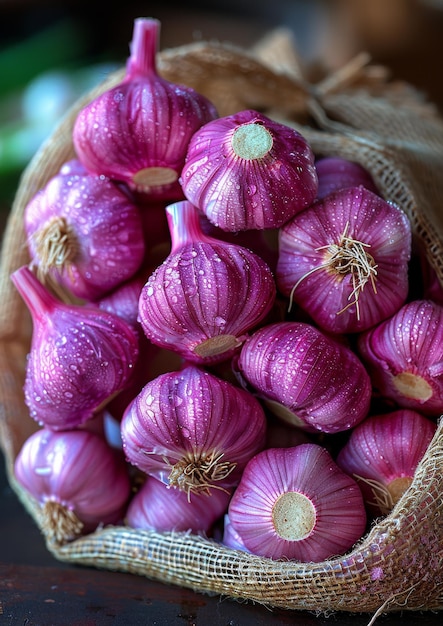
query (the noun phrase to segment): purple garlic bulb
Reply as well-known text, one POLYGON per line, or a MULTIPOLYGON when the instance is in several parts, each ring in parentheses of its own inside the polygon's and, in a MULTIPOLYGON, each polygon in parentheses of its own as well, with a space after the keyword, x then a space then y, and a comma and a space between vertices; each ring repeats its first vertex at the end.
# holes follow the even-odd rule
POLYGON ((264 557, 275 559, 292 559, 303 562, 319 562, 347 551, 362 537, 366 527, 367 518, 362 495, 356 481, 339 468, 327 450, 320 445, 308 443, 289 448, 269 448, 255 455, 246 466, 239 484, 231 499, 228 510, 229 523, 233 526, 226 539, 233 546, 264 557))
POLYGON ((429 300, 415 300, 405 304, 392 316, 359 336, 358 341, 358 348, 371 376, 374 387, 385 397, 395 402, 399 407, 411 409, 423 414, 438 417, 443 413, 443 306, 429 300))
POLYGON ((309 324, 300 322, 278 322, 264 326, 253 333, 242 346, 237 365, 240 376, 277 416, 286 422, 310 432, 334 433, 350 429, 363 420, 368 413, 372 389, 369 375, 356 354, 348 347, 309 324))
POLYGON ((214 489, 229 489, 238 483, 244 467, 251 457, 264 447, 266 434, 266 419, 262 406, 252 394, 194 365, 189 365, 178 371, 165 373, 148 382, 128 407, 121 422, 121 431, 123 447, 127 460, 143 472, 177 489, 199 496, 212 493, 214 489))
POLYGON ((157 19, 139 18, 134 21, 133 37, 125 76, 120 84, 97 97, 78 114, 73 131, 74 146, 80 159, 89 170, 127 183, 131 188, 148 194, 165 195, 174 200, 184 197, 178 181, 184 162, 188 143, 193 133, 203 124, 218 116, 213 104, 190 87, 174 84, 162 78, 157 72, 156 57, 159 41, 160 23, 157 19))
POLYGON ((76 429, 59 432, 46 428, 40 428, 25 441, 15 460, 14 473, 17 480, 26 491, 34 498, 40 509, 40 521, 43 526, 46 538, 52 543, 62 544, 76 539, 81 535, 91 533, 101 525, 122 523, 131 492, 131 485, 127 466, 121 453, 111 448, 103 437, 83 429, 76 429))
POLYGON ((186 492, 179 489, 171 488, 155 478, 148 476, 144 483, 134 496, 129 505, 125 518, 128 526, 160 532, 189 532, 210 535, 214 524, 227 510, 232 490, 224 490, 214 489, 209 496, 205 494, 190 498, 186 492))
POLYGON ((138 334, 128 323, 116 315, 91 307, 64 304, 56 299, 38 280, 28 267, 22 266, 11 275, 12 280, 28 307, 33 321, 33 331, 30 352, 28 357, 24 390, 26 403, 33 419, 53 430, 66 430, 81 425, 93 416, 112 396, 125 387, 130 378, 138 357, 138 334))
POLYGON ((36 267, 39 280, 52 286, 61 285, 77 298, 91 301, 97 299, 134 275, 143 261, 145 250, 140 210, 129 195, 108 178, 88 173, 77 159, 66 163, 44 188, 37 192, 25 208, 24 221, 32 264, 36 267))
POLYGON ((356 187, 361 185, 374 193, 380 194, 371 175, 367 169, 358 163, 341 157, 324 157, 317 160, 315 164, 318 178, 318 186, 317 199, 321 199, 335 191, 349 187, 356 187))
POLYGON ((368 511, 377 516, 388 515, 412 483, 417 466, 425 454, 436 431, 436 422, 411 409, 400 409, 381 414, 370 416, 355 428, 346 442, 339 451, 336 460, 340 468, 354 478, 360 486, 368 511))
POLYGON ((409 285, 408 274, 411 252, 411 224, 406 214, 400 207, 385 200, 364 187, 360 186, 344 188, 330 193, 290 220, 280 229, 279 242, 279 256, 275 273, 277 286, 281 293, 299 306, 319 327, 328 332, 342 334, 361 332, 368 329, 397 311, 407 299, 409 285))
POLYGON ((318 183, 313 152, 304 137, 293 128, 275 121, 254 110, 245 110, 226 117, 213 120, 201 127, 193 136, 189 144, 185 164, 181 177, 181 182, 186 198, 204 212, 212 223, 226 231, 235 231, 277 228, 314 201, 316 196, 318 183))
POLYGON ((201 363, 216 362, 229 358, 245 339, 246 333, 255 327, 267 314, 274 304, 276 289, 273 275, 268 265, 257 255, 246 248, 219 240, 203 233, 200 222, 198 210, 187 200, 167 206, 167 211, 172 243, 171 252, 162 264, 151 274, 142 290, 139 303, 139 318, 145 334, 153 343, 177 352, 189 361, 201 363))

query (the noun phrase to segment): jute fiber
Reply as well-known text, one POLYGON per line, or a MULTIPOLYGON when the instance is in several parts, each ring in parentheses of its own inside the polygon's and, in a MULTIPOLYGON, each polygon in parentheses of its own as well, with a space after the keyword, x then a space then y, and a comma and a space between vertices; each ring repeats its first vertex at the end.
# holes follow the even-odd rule
MULTIPOLYGON (((285 31, 275 31, 248 52, 230 45, 205 42, 162 51, 159 56, 159 70, 171 81, 190 85, 214 101, 221 116, 252 107, 297 128, 308 140, 317 156, 342 156, 362 164, 370 172, 384 197, 398 204, 409 216, 416 241, 423 245, 430 262, 443 284, 443 123, 434 107, 409 85, 391 81, 383 69, 372 65, 364 53, 332 75, 309 79, 285 31)), ((389 515, 379 520, 348 554, 319 563, 278 562, 223 547, 212 540, 185 533, 158 533, 110 526, 61 546, 47 541, 48 549, 61 561, 133 573, 207 593, 221 594, 233 598, 252 600, 273 607, 319 611, 370 612, 375 616, 385 611, 443 609, 443 427, 439 424, 435 437, 418 468, 413 483, 389 515)), ((37 153, 22 176, 7 225, 2 248, 0 286, 0 437, 11 485, 39 526, 39 508, 13 479, 13 461, 25 439, 38 427, 28 414, 23 397, 23 384, 32 328, 29 313, 9 278, 12 271, 29 262, 23 226, 23 210, 28 201, 74 154, 70 135, 77 111, 100 92, 120 82, 124 69, 111 74, 98 88, 78 101, 37 153)))

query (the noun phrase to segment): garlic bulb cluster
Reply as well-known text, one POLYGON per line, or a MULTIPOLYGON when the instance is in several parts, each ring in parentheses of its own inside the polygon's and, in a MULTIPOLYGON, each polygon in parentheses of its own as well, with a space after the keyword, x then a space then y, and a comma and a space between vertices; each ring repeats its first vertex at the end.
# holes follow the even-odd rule
POLYGON ((72 133, 75 155, 30 201, 23 216, 31 262, 10 275, 29 311, 33 329, 23 392, 26 405, 40 429, 24 445, 15 465, 17 480, 38 501, 50 540, 62 544, 109 523, 157 532, 190 532, 219 539, 226 546, 271 559, 316 562, 350 550, 366 530, 369 516, 388 514, 407 490, 443 413, 443 289, 422 256, 423 285, 411 285, 412 233, 408 216, 379 190, 370 172, 358 163, 334 156, 317 155, 300 131, 252 108, 221 117, 213 104, 196 90, 164 80, 156 68, 160 26, 157 19, 137 18, 123 80, 79 110, 72 133))

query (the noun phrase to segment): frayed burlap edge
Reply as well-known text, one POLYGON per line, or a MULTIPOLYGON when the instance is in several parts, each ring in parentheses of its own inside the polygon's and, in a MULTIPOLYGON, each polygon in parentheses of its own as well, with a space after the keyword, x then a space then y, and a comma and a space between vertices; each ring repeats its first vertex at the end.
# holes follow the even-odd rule
MULTIPOLYGON (((282 608, 310 610, 318 612, 341 611, 375 613, 403 610, 438 610, 443 608, 443 532, 441 516, 443 429, 441 424, 415 475, 414 482, 390 515, 378 522, 349 554, 318 563, 277 562, 226 548, 206 538, 188 534, 146 532, 123 527, 106 527, 62 547, 46 542, 49 549, 59 560, 113 570, 129 572, 207 593, 214 593, 282 608)), ((435 198, 443 183, 438 178, 443 160, 437 149, 443 132, 436 110, 406 85, 388 84, 384 70, 370 67, 364 54, 339 72, 315 85, 308 83, 296 55, 288 55, 288 38, 280 31, 250 53, 228 45, 204 42, 162 52, 159 58, 160 70, 169 80, 191 85, 215 101, 221 116, 246 108, 257 108, 300 129, 318 155, 337 155, 359 161, 370 171, 383 194, 403 208, 411 220, 414 234, 424 245, 436 273, 442 278, 442 231, 435 198), (402 130, 407 121, 415 129, 412 137, 402 130)), ((23 211, 27 202, 58 170, 62 163, 74 156, 71 140, 72 123, 78 110, 98 93, 119 82, 124 70, 115 73, 74 105, 48 141, 43 145, 24 172, 7 225, 2 250, 0 281, 0 403, 0 440, 5 457, 10 484, 39 526, 39 508, 15 481, 12 462, 25 439, 38 427, 29 417, 22 393, 26 360, 32 329, 29 314, 8 277, 15 269, 28 262, 23 226, 23 211)))

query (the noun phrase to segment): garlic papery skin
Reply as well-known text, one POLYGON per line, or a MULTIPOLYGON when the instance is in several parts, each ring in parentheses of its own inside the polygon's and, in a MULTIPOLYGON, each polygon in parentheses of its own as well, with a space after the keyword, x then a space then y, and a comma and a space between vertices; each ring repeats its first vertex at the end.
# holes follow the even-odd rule
POLYGON ((145 252, 141 215, 138 207, 128 195, 108 178, 88 173, 79 161, 75 159, 66 163, 54 177, 40 190, 35 194, 25 208, 24 221, 28 247, 32 263, 37 269, 37 274, 41 282, 62 286, 79 299, 94 300, 100 297, 134 275, 141 265, 145 252))
POLYGON ((282 420, 310 432, 334 433, 350 429, 364 419, 368 414, 372 391, 370 377, 357 355, 348 347, 310 324, 289 321, 269 324, 257 330, 244 342, 237 360, 238 373, 272 412, 282 420))
POLYGON ((128 407, 122 419, 121 427, 123 446, 128 461, 145 473, 189 494, 212 493, 213 489, 228 489, 237 484, 244 466, 253 455, 265 446, 266 419, 259 401, 247 392, 193 365, 187 365, 181 371, 162 374, 147 384, 128 407))
POLYGON ((383 396, 396 402, 399 407, 412 409, 424 414, 439 417, 443 411, 443 306, 429 300, 414 300, 404 305, 391 317, 358 337, 358 350, 370 374, 374 385, 383 396))
POLYGON ((228 514, 225 514, 223 521, 223 533, 221 543, 226 546, 232 549, 237 549, 245 552, 249 552, 244 543, 238 532, 234 529, 230 521, 228 514))
POLYGON ((374 515, 388 515, 412 482, 417 466, 424 455, 436 431, 436 423, 417 412, 409 409, 400 409, 384 414, 370 416, 355 428, 337 456, 337 464, 357 481, 363 494, 367 508, 374 515))
POLYGON ((324 330, 334 333, 352 333, 364 331, 395 313, 405 303, 408 292, 408 266, 411 254, 411 227, 408 218, 401 209, 361 186, 337 191, 310 206, 307 210, 296 216, 280 229, 279 256, 276 271, 277 286, 281 293, 300 306, 324 330))
POLYGON ((138 330, 140 330, 138 319, 138 304, 142 288, 146 282, 144 272, 138 272, 138 273, 105 294, 100 298, 90 304, 121 318, 138 330))
POLYGON ((335 191, 349 187, 356 187, 360 185, 379 195, 379 192, 371 175, 368 170, 358 163, 341 157, 331 157, 321 157, 315 162, 318 180, 318 184, 317 199, 321 199, 335 191))
POLYGON ((160 21, 150 18, 136 18, 134 22, 133 34, 125 76, 121 83, 100 95, 79 112, 73 130, 73 141, 78 157, 90 171, 127 183, 132 189, 145 194, 163 197, 173 200, 183 197, 178 181, 184 162, 189 140, 195 131, 203 124, 217 117, 216 109, 209 100, 189 87, 175 84, 163 79, 157 72, 157 55, 160 32, 160 21))
POLYGON ((58 432, 42 427, 26 440, 15 460, 14 473, 18 482, 39 503, 42 527, 48 540, 59 545, 75 539, 80 535, 92 532, 100 525, 121 523, 129 498, 131 489, 128 471, 122 455, 110 447, 104 439, 96 434, 82 429, 58 432))
POLYGON ((235 231, 278 228, 291 217, 312 203, 316 196, 318 184, 313 152, 304 137, 297 131, 254 110, 244 110, 231 115, 208 122, 197 131, 190 140, 180 180, 186 198, 204 212, 212 223, 226 231, 235 231))
POLYGON ((304 562, 318 562, 335 555, 342 554, 352 547, 365 531, 367 518, 362 495, 356 482, 338 467, 327 450, 319 445, 310 443, 288 448, 271 448, 264 450, 253 457, 245 468, 240 482, 231 499, 228 510, 230 523, 250 552, 273 559, 291 559, 304 562))
POLYGON ((31 345, 26 364, 25 400, 30 412, 30 416, 40 424, 55 430, 66 430, 81 425, 89 419, 116 393, 122 389, 129 381, 138 357, 138 334, 129 324, 117 316, 91 307, 65 304, 56 299, 38 280, 28 267, 22 266, 11 275, 11 279, 25 302, 32 317, 33 327, 31 345))
POLYGON ((150 275, 141 293, 139 305, 139 319, 146 336, 155 344, 176 352, 189 361, 201 364, 226 360, 239 348, 247 333, 258 325, 270 311, 274 303, 276 292, 274 277, 268 265, 256 254, 244 247, 221 241, 203 233, 200 223, 198 210, 188 200, 169 205, 166 210, 170 226, 172 245, 170 253, 163 263, 150 275))
POLYGON ((200 534, 209 535, 214 524, 227 510, 231 494, 229 490, 212 490, 210 494, 194 494, 189 498, 187 493, 179 489, 171 487, 152 477, 147 477, 143 485, 130 502, 125 519, 127 524, 132 527, 161 532, 189 532, 200 534))
POLYGON ((147 382, 159 374, 181 365, 181 358, 174 352, 165 350, 154 344, 146 337, 138 321, 138 303, 141 290, 145 282, 145 277, 143 273, 139 273, 96 302, 89 304, 109 313, 120 317, 134 328, 138 337, 139 356, 132 370, 130 378, 121 391, 112 397, 106 407, 114 419, 120 421, 126 408, 147 382))

